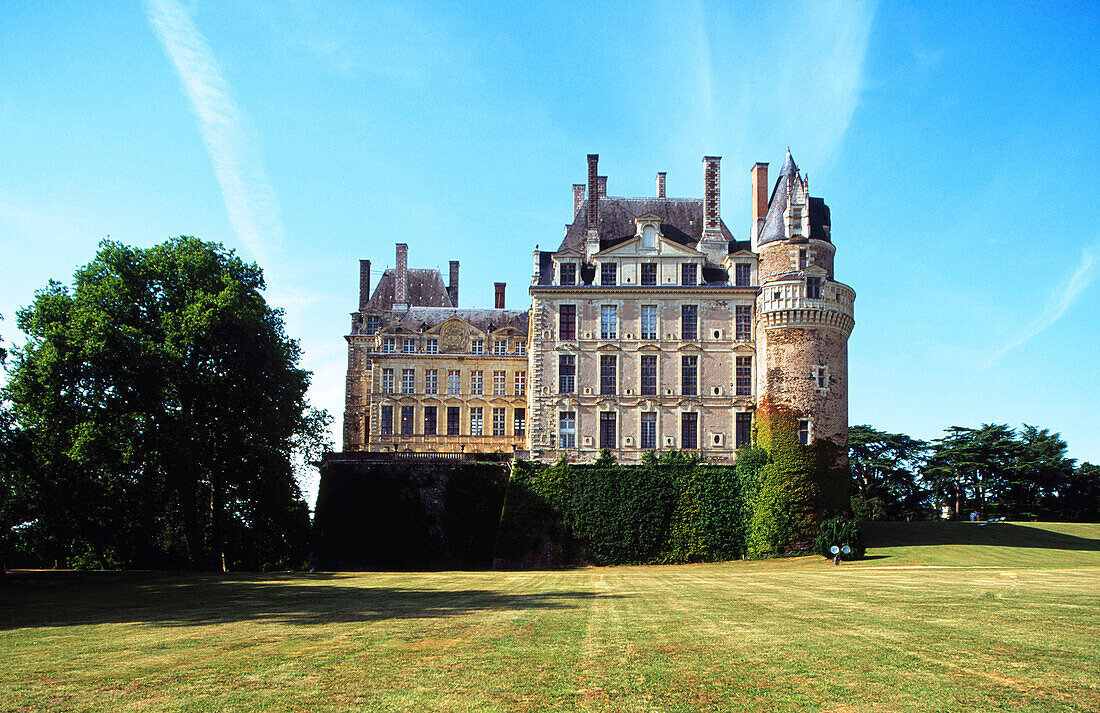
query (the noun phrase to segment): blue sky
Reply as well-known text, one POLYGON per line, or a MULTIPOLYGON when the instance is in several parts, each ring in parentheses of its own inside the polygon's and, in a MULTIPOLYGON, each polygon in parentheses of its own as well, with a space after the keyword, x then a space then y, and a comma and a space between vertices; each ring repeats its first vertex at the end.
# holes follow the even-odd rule
POLYGON ((1100 463, 1100 286, 1100 231, 1095 217, 1100 156, 1100 73, 1094 44, 1100 13, 1094 3, 957 5, 871 2, 554 4, 252 0, 46 3, 9 0, 0 7, 0 239, 5 257, 0 282, 0 335, 18 344, 13 313, 52 277, 66 282, 105 237, 148 246, 180 233, 220 241, 266 269, 269 301, 287 310, 288 331, 303 342, 306 367, 314 371, 313 402, 341 417, 348 312, 356 306, 357 258, 371 258, 378 272, 393 263, 394 242, 408 242, 411 267, 432 267, 460 259, 462 306, 489 306, 494 281, 507 281, 509 306, 526 305, 533 247, 557 247, 570 216, 572 183, 585 181, 585 153, 599 153, 613 195, 650 195, 656 171, 667 171, 669 195, 701 196, 703 154, 723 155, 722 216, 738 238, 748 237, 751 163, 769 160, 777 170, 787 147, 832 209, 837 277, 857 289, 857 326, 850 342, 850 421, 933 439, 947 426, 1026 422, 1062 432, 1074 457, 1100 463))

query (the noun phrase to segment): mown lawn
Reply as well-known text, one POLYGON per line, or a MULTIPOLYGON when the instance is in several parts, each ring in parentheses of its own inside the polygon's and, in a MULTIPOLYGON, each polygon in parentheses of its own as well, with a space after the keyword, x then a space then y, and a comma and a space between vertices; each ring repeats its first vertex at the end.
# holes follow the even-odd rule
POLYGON ((587 568, 568 571, 231 575, 36 572, 11 574, 0 586, 0 710, 55 711, 83 710, 650 711, 768 710, 773 711, 1100 711, 1100 525, 974 525, 968 524, 875 525, 869 528, 870 560, 836 566, 819 558, 664 567, 587 568))

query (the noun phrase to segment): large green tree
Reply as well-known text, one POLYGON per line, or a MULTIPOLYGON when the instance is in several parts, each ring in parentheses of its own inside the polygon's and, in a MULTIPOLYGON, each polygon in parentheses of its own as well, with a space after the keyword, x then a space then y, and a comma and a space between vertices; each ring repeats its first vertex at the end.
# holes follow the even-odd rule
POLYGON ((929 447, 927 443, 903 434, 886 433, 868 425, 850 426, 848 434, 849 464, 853 481, 853 508, 860 515, 872 520, 920 520, 928 518, 932 513, 931 493, 920 484, 919 475, 923 467, 929 447))
POLYGON ((311 376, 299 367, 300 349, 284 332, 282 314, 264 301, 262 271, 216 244, 183 236, 145 250, 105 241, 92 262, 77 271, 72 289, 52 281, 17 317, 28 343, 13 352, 13 369, 6 389, 16 422, 28 441, 34 522, 58 559, 97 566, 183 566, 201 568, 282 566, 303 556, 309 517, 294 477, 294 457, 320 444, 327 418, 310 409, 304 396, 311 376))

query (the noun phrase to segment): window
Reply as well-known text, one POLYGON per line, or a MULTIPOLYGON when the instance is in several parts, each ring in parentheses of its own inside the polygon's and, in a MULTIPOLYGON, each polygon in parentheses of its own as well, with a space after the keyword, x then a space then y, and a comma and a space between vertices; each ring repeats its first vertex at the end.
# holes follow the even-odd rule
POLYGON ((483 435, 483 407, 470 407, 470 436, 479 436, 483 435))
POLYGON ((600 360, 600 394, 615 394, 617 385, 617 357, 614 355, 601 355, 600 360))
POLYGON ((437 407, 433 406, 426 406, 424 409, 424 435, 437 435, 437 407))
POLYGON ((812 366, 814 380, 817 389, 822 390, 828 390, 828 377, 827 368, 824 366, 812 366))
POLYGON ((559 412, 559 448, 576 448, 576 429, 577 425, 576 412, 559 412))
POLYGON ((380 411, 380 435, 393 435, 393 405, 382 405, 380 411))
POLYGON ((412 369, 402 369, 402 377, 401 381, 403 394, 415 394, 415 371, 412 369))
POLYGON ((682 394, 694 396, 698 393, 698 356, 683 356, 681 373, 682 379, 682 394))
POLYGON ((640 439, 639 444, 641 448, 651 450, 656 448, 657 440, 656 419, 657 413, 642 413, 640 425, 640 439))
POLYGON ((371 335, 376 334, 380 327, 381 318, 377 315, 368 315, 366 319, 366 334, 371 335))
POLYGON ((576 339, 576 305, 560 305, 559 310, 559 340, 571 340, 576 339))
POLYGON ((804 249, 799 249, 799 255, 798 266, 800 270, 805 269, 807 265, 807 251, 804 249))
POLYGON ((516 408, 514 411, 514 437, 525 437, 525 408, 516 408))
POLYGON ((414 426, 414 406, 401 406, 401 435, 412 435, 414 426))
POLYGON ((617 339, 617 305, 603 305, 601 308, 601 339, 617 339))
POLYGON ((603 263, 601 266, 601 285, 609 286, 613 286, 617 284, 617 263, 603 263))
POLYGON ((515 341, 515 353, 518 355, 526 355, 526 343, 521 341, 515 341))
POLYGON ((640 338, 650 340, 657 339, 658 319, 657 305, 641 305, 641 321, 640 338))
POLYGON ((686 449, 694 449, 698 448, 698 414, 694 413, 681 413, 681 448, 686 449))
POLYGON ((438 354, 438 339, 432 338, 426 339, 426 347, 425 352, 428 354, 438 354))
POLYGON ((382 349, 383 353, 395 353, 395 338, 387 337, 382 339, 382 349))
POLYGON ((479 395, 483 394, 483 371, 479 370, 475 370, 471 372, 470 385, 470 394, 475 395, 479 395))
POLYGON ((506 435, 505 429, 506 419, 505 409, 494 407, 492 410, 492 436, 502 436, 506 435))
POLYGON ((559 379, 559 393, 571 393, 575 391, 575 355, 560 355, 558 371, 559 379))
POLYGON ((459 395, 461 392, 461 378, 460 371, 456 370, 448 370, 448 395, 459 395))
POLYGON ((384 368, 382 371, 382 393, 393 393, 394 389, 394 369, 390 368, 384 368))
POLYGON ((600 448, 614 449, 617 447, 616 428, 616 413, 612 412, 600 412, 600 448))
POLYGON ((657 357, 654 355, 643 355, 641 358, 640 387, 640 395, 657 395, 657 357))
POLYGON ((505 395, 506 391, 507 375, 505 371, 493 371, 493 395, 505 395))
POLYGON ((799 426, 798 435, 799 443, 803 445, 810 445, 810 420, 799 420, 799 426))
POLYGON ((507 344, 506 341, 495 341, 493 344, 493 355, 502 355, 506 354, 506 348, 507 344))
POLYGON ((471 353, 476 354, 484 354, 484 340, 479 339, 471 340, 471 353))
POLYGON ((425 370, 425 394, 438 394, 438 371, 434 369, 425 370))
POLYGON ((562 263, 559 267, 559 285, 576 285, 576 263, 562 263))
POLYGON ((752 392, 752 356, 738 356, 736 359, 736 372, 735 376, 736 396, 751 396, 752 392))
POLYGON ((736 412, 735 447, 739 448, 750 445, 751 441, 751 428, 752 416, 751 412, 736 412))
POLYGON ((698 339, 698 305, 681 305, 681 339, 686 340, 694 340, 698 339))
POLYGON ((403 339, 402 352, 406 354, 410 354, 415 353, 415 339, 407 338, 403 339))
POLYGON ((684 286, 694 286, 698 284, 697 271, 697 267, 696 263, 681 263, 681 284, 684 286))
POLYGON ((751 272, 751 265, 747 263, 737 263, 735 266, 735 286, 741 287, 750 286, 751 272))
POLYGON ((810 299, 822 299, 822 283, 821 278, 807 278, 806 287, 806 296, 810 299))
POLYGON ((515 372, 514 381, 514 395, 519 396, 525 395, 526 391, 526 371, 515 372))
POLYGON ((459 435, 460 427, 460 407, 447 407, 447 435, 459 435))
POLYGON ((657 284, 657 263, 642 263, 641 267, 640 284, 644 286, 651 286, 657 284))
POLYGON ((752 328, 751 325, 751 319, 752 309, 751 305, 735 305, 735 335, 737 340, 746 340, 751 339, 752 328))

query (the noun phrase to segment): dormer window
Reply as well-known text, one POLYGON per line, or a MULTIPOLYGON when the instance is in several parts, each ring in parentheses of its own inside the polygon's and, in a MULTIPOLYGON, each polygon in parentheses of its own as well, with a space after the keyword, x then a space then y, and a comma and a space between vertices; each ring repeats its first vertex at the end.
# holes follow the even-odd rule
POLYGON ((642 235, 642 250, 655 250, 657 246, 657 228, 650 224, 643 226, 642 235))
POLYGON ((617 263, 602 263, 601 270, 601 285, 608 286, 613 286, 617 284, 617 263))
POLYGON ((496 355, 502 355, 506 354, 506 347, 507 343, 502 340, 494 341, 493 346, 493 353, 496 355))
POLYGON ((810 299, 822 299, 822 282, 821 278, 816 277, 807 278, 806 285, 806 296, 810 299))
POLYGON ((402 345, 402 352, 406 354, 410 354, 415 353, 415 339, 405 338, 402 345))
POLYGON ((368 315, 366 319, 366 328, 365 333, 368 335, 372 335, 378 332, 381 324, 381 319, 379 315, 368 315))
POLYGON ((694 286, 698 284, 698 273, 696 263, 682 263, 681 268, 681 275, 682 279, 681 284, 684 286, 694 286))
POLYGON ((559 267, 559 285, 576 285, 576 263, 562 263, 559 267))
POLYGON ((737 263, 735 266, 735 286, 740 287, 745 287, 750 286, 751 274, 751 265, 747 263, 737 263))
POLYGON ((395 339, 391 337, 387 337, 382 339, 382 353, 395 353, 395 339))
POLYGON ((640 284, 644 286, 655 286, 657 283, 657 263, 642 263, 641 265, 640 284))
POLYGON ((484 354, 484 340, 479 339, 471 340, 471 354, 484 354))

